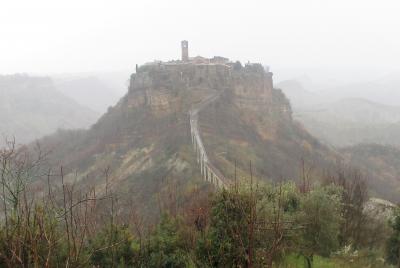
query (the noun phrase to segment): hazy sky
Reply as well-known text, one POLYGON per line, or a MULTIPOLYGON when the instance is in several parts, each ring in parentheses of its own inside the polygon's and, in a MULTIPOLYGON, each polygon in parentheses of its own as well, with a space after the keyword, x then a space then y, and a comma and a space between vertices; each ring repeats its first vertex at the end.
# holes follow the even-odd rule
POLYGON ((363 73, 399 71, 400 53, 400 0, 292 0, 256 1, 210 0, 192 1, 164 0, 156 1, 146 0, 134 1, 70 0, 66 1, 52 0, 1 0, 0 11, 0 73, 26 72, 31 73, 52 73, 123 70, 134 69, 135 64, 157 59, 166 60, 180 58, 180 40, 189 39, 190 54, 208 56, 221 55, 244 61, 250 60, 270 65, 272 70, 287 69, 310 69, 328 72, 341 69, 356 76, 363 73))

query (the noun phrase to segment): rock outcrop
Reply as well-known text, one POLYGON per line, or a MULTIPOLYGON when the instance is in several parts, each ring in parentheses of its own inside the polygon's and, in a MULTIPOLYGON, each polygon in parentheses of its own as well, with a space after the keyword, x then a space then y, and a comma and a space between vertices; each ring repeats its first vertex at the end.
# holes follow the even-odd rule
POLYGON ((280 111, 288 117, 291 117, 291 111, 289 103, 279 91, 274 92, 271 72, 266 72, 261 64, 247 64, 243 67, 234 63, 228 64, 212 64, 174 63, 162 63, 161 62, 141 66, 136 73, 131 76, 128 98, 128 102, 131 107, 148 106, 154 114, 160 116, 169 114, 173 112, 182 111, 183 105, 181 96, 185 93, 189 92, 193 95, 202 95, 201 90, 207 91, 207 89, 221 91, 226 89, 228 95, 230 95, 232 103, 241 109, 261 113, 270 113, 280 111), (277 106, 273 98, 277 96, 283 101, 277 106))

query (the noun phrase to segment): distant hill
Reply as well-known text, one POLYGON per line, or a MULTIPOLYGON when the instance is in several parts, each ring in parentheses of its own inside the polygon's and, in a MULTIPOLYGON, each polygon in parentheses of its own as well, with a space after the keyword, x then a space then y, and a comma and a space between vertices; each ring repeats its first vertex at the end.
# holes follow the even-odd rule
POLYGON ((388 105, 396 106, 400 106, 400 75, 395 73, 394 73, 375 80, 356 83, 348 84, 340 86, 329 88, 321 88, 320 93, 331 99, 356 98, 360 98, 367 99, 371 101, 388 105))
POLYGON ((115 105, 122 95, 119 93, 119 89, 114 88, 115 86, 100 79, 96 76, 68 76, 70 77, 56 78, 55 82, 57 89, 65 95, 73 99, 80 104, 90 108, 95 111, 99 113, 104 113, 108 107, 115 105))
POLYGON ((0 76, 0 134, 9 137, 15 136, 17 143, 26 143, 52 133, 61 128, 69 129, 89 127, 98 118, 98 114, 90 109, 79 104, 68 97, 57 91, 52 80, 47 77, 33 77, 25 75, 10 75, 0 76))
POLYGON ((323 103, 324 101, 323 97, 313 92, 309 91, 304 87, 302 82, 296 79, 291 80, 286 80, 276 84, 276 88, 279 88, 283 90, 285 94, 289 99, 294 110, 305 108, 318 104, 323 103))
POLYGON ((299 82, 290 80, 280 83, 279 86, 288 96, 293 105, 294 113, 294 117, 299 121, 314 135, 326 143, 336 146, 346 146, 361 143, 374 143, 400 145, 400 106, 394 106, 378 103, 367 99, 350 97, 343 99, 338 99, 337 95, 331 97, 328 95, 320 93, 312 93, 305 90, 299 82))
POLYGON ((395 200, 396 202, 400 202, 400 149, 392 146, 386 146, 375 144, 360 144, 353 146, 344 148, 340 150, 347 161, 352 165, 360 167, 369 174, 371 179, 369 181, 370 189, 376 193, 380 194, 385 193, 386 199, 395 200))

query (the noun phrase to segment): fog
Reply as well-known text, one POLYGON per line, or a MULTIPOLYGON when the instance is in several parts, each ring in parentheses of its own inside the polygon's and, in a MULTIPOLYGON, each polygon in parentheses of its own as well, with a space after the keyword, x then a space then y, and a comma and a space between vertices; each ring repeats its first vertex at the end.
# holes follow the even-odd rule
POLYGON ((58 74, 62 73, 124 71, 134 70, 134 65, 157 59, 166 60, 179 58, 179 40, 189 39, 190 54, 208 56, 220 55, 243 61, 259 62, 271 66, 277 81, 306 74, 316 80, 344 82, 374 79, 384 75, 399 72, 400 38, 398 31, 400 25, 399 2, 394 0, 375 1, 365 0, 314 1, 310 0, 300 1, 214 1, 210 0, 200 1, 81 1, 77 0, 61 1, 42 0, 34 1, 3 1, 0 10, 0 73, 58 74))
POLYGON ((180 40, 189 40, 189 56, 213 57, 217 55, 244 62, 256 62, 271 67, 275 86, 282 89, 292 104, 294 116, 305 124, 313 135, 332 144, 345 145, 367 141, 379 141, 384 137, 392 144, 400 144, 400 140, 394 139, 399 124, 388 139, 384 129, 372 138, 350 133, 340 140, 336 139, 335 129, 331 130, 333 137, 327 137, 321 130, 330 129, 316 122, 330 123, 337 128, 345 122, 358 123, 357 118, 362 118, 368 127, 382 128, 379 124, 393 125, 392 119, 400 120, 396 109, 390 106, 400 106, 400 37, 397 31, 400 27, 399 2, 394 0, 376 1, 347 0, 329 1, 306 0, 302 1, 241 1, 213 0, 195 1, 96 1, 90 0, 82 1, 19 0, 3 2, 0 9, 0 75, 22 73, 31 76, 49 76, 52 82, 18 77, 0 79, 0 99, 3 103, 1 113, 19 115, 0 126, 0 134, 14 135, 24 142, 54 132, 57 128, 89 126, 126 94, 130 74, 135 71, 135 65, 155 60, 167 61, 180 58, 180 40), (71 106, 86 119, 79 123, 65 117, 71 106), (27 125, 25 121, 34 123, 35 134, 25 139, 27 125), (47 124, 53 120, 46 118, 54 114, 55 124, 47 124), (37 112, 35 120, 30 119, 32 112, 37 112), (338 111, 346 111, 340 117, 338 111), (372 114, 367 119, 362 116, 372 114), (346 104, 348 109, 341 109, 346 104), (327 111, 322 116, 320 111, 327 111))

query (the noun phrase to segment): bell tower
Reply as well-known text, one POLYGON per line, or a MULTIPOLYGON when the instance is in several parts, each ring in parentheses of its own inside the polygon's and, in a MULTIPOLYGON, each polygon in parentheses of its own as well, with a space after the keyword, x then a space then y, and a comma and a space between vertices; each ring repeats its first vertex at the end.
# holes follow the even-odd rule
POLYGON ((189 61, 188 46, 188 41, 186 40, 182 40, 184 41, 181 41, 182 58, 182 61, 185 62, 189 61))

